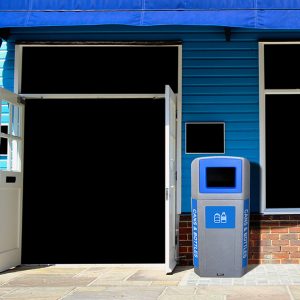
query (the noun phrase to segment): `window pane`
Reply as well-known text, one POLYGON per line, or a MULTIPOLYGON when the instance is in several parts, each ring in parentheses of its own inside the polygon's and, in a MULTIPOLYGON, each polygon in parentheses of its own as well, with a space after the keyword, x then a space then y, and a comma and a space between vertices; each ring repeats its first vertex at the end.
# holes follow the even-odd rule
POLYGON ((298 137, 300 128, 298 104, 300 103, 300 95, 267 95, 266 98, 266 182, 266 208, 300 208, 300 203, 297 196, 296 190, 299 185, 300 161, 298 157, 299 149, 298 137))
POLYGON ((11 172, 12 171, 19 171, 20 169, 20 165, 19 148, 19 141, 13 139, 12 141, 11 139, 11 154, 9 158, 10 159, 9 163, 11 172))
MULTIPOLYGON (((6 169, 7 161, 7 153, 8 143, 7 138, 0 138, 0 170, 6 169)), ((1 132, 7 134, 8 128, 8 126, 6 125, 1 125, 1 132)))
MULTIPOLYGON (((1 124, 4 125, 8 125, 9 123, 9 103, 5 102, 6 101, 1 101, 2 105, 1 103, 1 124)), ((6 133, 8 133, 7 131, 6 133)))
POLYGON ((18 106, 12 105, 11 109, 12 117, 12 127, 11 134, 15 136, 20 136, 20 108, 18 106))
POLYGON ((265 79, 265 89, 293 89, 300 88, 300 78, 298 75, 300 68, 300 44, 268 44, 264 46, 265 79))
POLYGON ((164 93, 165 85, 170 85, 175 93, 177 92, 178 78, 178 47, 124 47, 120 46, 116 47, 99 47, 95 46, 71 47, 55 47, 51 46, 45 47, 33 47, 23 47, 22 84, 21 89, 22 93, 54 93, 58 94, 69 93, 89 94, 106 93, 118 94, 119 93, 133 93, 137 94, 150 93, 164 93))

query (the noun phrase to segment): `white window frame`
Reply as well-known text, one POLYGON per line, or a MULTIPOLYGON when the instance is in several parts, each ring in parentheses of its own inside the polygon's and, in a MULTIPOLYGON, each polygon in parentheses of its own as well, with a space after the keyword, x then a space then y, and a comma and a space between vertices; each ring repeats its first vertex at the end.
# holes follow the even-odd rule
POLYGON ((217 121, 215 122, 185 122, 185 154, 194 155, 199 155, 197 154, 206 155, 204 154, 211 155, 216 155, 225 154, 226 149, 225 140, 226 142, 225 135, 226 134, 225 127, 225 122, 221 122, 217 121), (191 152, 187 152, 187 132, 187 125, 189 124, 223 124, 223 138, 224 136, 223 143, 224 147, 223 148, 223 152, 196 152, 198 153, 191 152))
POLYGON ((34 43, 30 44, 21 44, 15 45, 15 62, 14 91, 16 94, 20 94, 22 97, 32 99, 110 99, 143 99, 164 98, 166 94, 21 94, 22 57, 23 47, 87 47, 85 46, 93 47, 178 47, 178 86, 176 95, 177 99, 177 150, 177 167, 176 206, 177 214, 181 214, 182 207, 181 202, 181 186, 182 174, 181 167, 182 163, 181 160, 182 149, 181 151, 182 141, 182 87, 182 45, 176 44, 157 44, 149 42, 149 44, 131 44, 121 43, 119 44, 115 43, 95 44, 91 44, 82 42, 82 44, 74 44, 66 42, 52 44, 49 41, 49 44, 38 44, 34 43))
POLYGON ((300 89, 265 89, 264 56, 264 45, 289 44, 300 44, 300 42, 259 42, 259 116, 260 138, 260 165, 261 169, 260 184, 260 212, 267 215, 282 214, 300 214, 300 208, 266 208, 266 124, 265 113, 266 95, 296 94, 300 95, 300 89))

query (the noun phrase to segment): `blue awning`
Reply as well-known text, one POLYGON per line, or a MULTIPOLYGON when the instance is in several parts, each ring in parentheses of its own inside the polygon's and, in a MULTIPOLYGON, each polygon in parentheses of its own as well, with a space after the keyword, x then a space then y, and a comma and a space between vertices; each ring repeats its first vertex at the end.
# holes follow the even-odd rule
POLYGON ((208 25, 268 29, 300 29, 300 1, 296 0, 0 0, 0 28, 25 27, 59 26, 98 25, 111 24, 141 26, 168 25, 208 25))

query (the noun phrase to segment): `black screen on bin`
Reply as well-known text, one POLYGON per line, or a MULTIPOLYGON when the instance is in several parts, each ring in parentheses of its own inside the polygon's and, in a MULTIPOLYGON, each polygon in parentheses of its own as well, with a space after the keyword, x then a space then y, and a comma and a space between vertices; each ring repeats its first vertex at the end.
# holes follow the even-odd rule
POLYGON ((236 168, 232 167, 207 167, 206 170, 206 184, 208 188, 234 188, 236 184, 235 185, 236 177, 236 168))

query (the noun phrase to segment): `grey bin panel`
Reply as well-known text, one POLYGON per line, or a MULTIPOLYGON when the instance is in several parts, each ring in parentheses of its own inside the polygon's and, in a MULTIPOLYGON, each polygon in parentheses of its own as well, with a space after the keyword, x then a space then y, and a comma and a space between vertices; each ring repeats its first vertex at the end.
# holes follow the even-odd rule
MULTIPOLYGON (((197 246, 193 247, 194 255, 194 272, 200 276, 207 277, 241 277, 247 272, 248 262, 249 218, 249 193, 250 173, 249 162, 242 158, 238 158, 228 157, 230 159, 240 159, 242 162, 241 174, 242 182, 241 193, 230 193, 216 194, 210 193, 206 194, 201 192, 199 188, 199 176, 203 176, 199 172, 199 162, 201 165, 201 160, 215 160, 214 165, 218 162, 218 157, 210 157, 208 158, 199 158, 194 160, 192 164, 192 182, 194 186, 192 188, 192 207, 194 210, 197 205, 197 221, 193 217, 193 244, 196 234, 196 239, 197 246), (197 222, 197 230, 195 228, 195 222, 197 222), (195 258, 199 260, 195 264, 195 258), (221 217, 223 213, 223 224, 221 217)), ((224 161, 227 157, 221 157, 224 161)))

